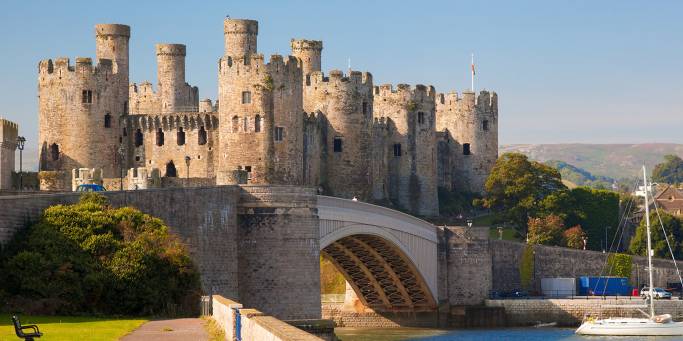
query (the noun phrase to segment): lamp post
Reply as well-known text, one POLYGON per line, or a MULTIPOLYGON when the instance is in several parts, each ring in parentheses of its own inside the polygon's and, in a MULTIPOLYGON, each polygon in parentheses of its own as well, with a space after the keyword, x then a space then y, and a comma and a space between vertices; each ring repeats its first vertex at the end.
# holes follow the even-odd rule
POLYGON ((586 250, 587 244, 587 237, 584 236, 582 240, 583 240, 583 250, 586 250))
POLYGON ((473 220, 471 219, 467 219, 467 224, 469 228, 471 228, 473 224, 473 220))
POLYGON ((25 141, 26 141, 25 137, 21 136, 17 136, 17 148, 19 149, 20 155, 20 182, 19 191, 23 190, 23 150, 25 146, 25 141))
POLYGON ((120 191, 123 191, 123 171, 124 167, 123 162, 124 164, 124 155, 125 151, 122 142, 119 146, 118 150, 119 162, 119 167, 120 187, 120 191))
POLYGON ((189 156, 185 156, 186 170, 187 170, 186 177, 186 187, 190 186, 189 185, 189 172, 191 157, 189 156))
POLYGON ((501 226, 497 227, 497 228, 499 236, 499 240, 502 240, 503 238, 503 228, 504 227, 501 226))

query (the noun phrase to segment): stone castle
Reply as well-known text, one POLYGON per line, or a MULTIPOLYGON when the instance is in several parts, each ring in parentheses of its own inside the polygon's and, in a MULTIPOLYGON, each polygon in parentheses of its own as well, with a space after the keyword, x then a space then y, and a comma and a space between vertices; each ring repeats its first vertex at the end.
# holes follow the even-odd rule
POLYGON ((15 151, 17 147, 18 127, 16 123, 0 117, 0 190, 7 190, 12 189, 12 172, 14 171, 15 161, 15 151))
POLYGON ((144 187, 149 183, 184 184, 284 184, 314 186, 323 194, 376 202, 390 202, 395 206, 419 215, 438 215, 437 187, 460 191, 481 192, 485 180, 498 155, 498 119, 497 96, 494 92, 437 93, 433 86, 399 84, 374 86, 371 73, 333 70, 324 75, 321 65, 323 45, 322 41, 291 39, 291 56, 272 55, 267 61, 257 50, 258 21, 226 18, 224 22, 224 53, 218 64, 218 100, 199 100, 199 89, 188 84, 185 78, 186 46, 181 44, 156 44, 158 83, 155 90, 151 82, 129 83, 129 26, 117 24, 96 24, 96 63, 89 58, 77 58, 74 66, 65 58, 42 60, 39 65, 40 171, 51 176, 53 181, 40 181, 43 189, 66 189, 79 173, 71 170, 85 168, 101 170, 103 179, 126 178, 126 188, 144 187), (164 180, 146 181, 151 173, 164 180))

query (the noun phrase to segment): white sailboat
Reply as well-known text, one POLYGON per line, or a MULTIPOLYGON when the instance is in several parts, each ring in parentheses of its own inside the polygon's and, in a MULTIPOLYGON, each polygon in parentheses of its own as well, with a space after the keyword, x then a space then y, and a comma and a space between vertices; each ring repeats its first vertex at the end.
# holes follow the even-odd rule
POLYGON ((674 322, 671 315, 667 314, 661 315, 655 315, 654 307, 653 292, 652 256, 651 237, 648 195, 648 184, 645 166, 643 166, 643 170, 646 219, 648 260, 649 286, 648 304, 649 308, 649 313, 647 318, 625 318, 619 317, 603 319, 589 319, 583 322, 581 326, 576 330, 575 334, 588 335, 621 336, 683 336, 683 322, 674 322))

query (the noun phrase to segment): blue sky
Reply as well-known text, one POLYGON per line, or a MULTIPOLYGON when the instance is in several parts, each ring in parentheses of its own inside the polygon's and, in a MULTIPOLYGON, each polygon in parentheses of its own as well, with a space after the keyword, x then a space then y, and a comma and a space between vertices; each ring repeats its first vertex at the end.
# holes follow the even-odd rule
POLYGON ((683 142, 683 110, 680 101, 683 96, 683 1, 396 1, 134 1, 5 1, 0 16, 0 107, 0 115, 19 123, 32 149, 37 138, 37 62, 45 58, 86 56, 94 57, 94 24, 115 22, 131 25, 131 81, 156 80, 155 42, 187 44, 187 81, 199 87, 201 97, 215 98, 217 89, 217 60, 223 52, 222 21, 226 15, 236 18, 251 18, 259 21, 259 51, 265 54, 289 54, 289 40, 293 37, 324 40, 323 70, 346 69, 350 57, 353 69, 371 71, 376 84, 390 83, 431 84, 440 92, 468 89, 470 53, 475 53, 477 68, 476 88, 498 91, 500 116, 500 143, 596 143, 683 142))

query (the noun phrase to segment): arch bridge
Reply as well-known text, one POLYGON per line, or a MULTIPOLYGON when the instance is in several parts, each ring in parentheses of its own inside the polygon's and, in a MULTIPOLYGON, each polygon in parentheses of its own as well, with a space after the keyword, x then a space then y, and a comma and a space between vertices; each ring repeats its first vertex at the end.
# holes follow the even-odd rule
POLYGON ((318 213, 320 224, 320 239, 321 255, 335 264, 365 306, 382 311, 424 311, 436 309, 437 302, 437 237, 435 225, 412 216, 388 208, 351 200, 324 196, 318 196, 318 213))

